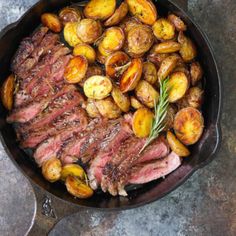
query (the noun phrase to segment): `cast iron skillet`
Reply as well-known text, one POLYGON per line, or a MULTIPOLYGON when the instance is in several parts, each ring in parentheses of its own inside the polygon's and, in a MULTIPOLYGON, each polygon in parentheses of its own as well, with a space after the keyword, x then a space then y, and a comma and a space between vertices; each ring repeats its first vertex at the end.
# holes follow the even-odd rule
MULTIPOLYGON (((194 23, 185 11, 181 8, 186 0, 178 0, 178 5, 172 1, 164 0, 157 1, 159 15, 165 14, 169 11, 173 12, 183 18, 187 24, 190 35, 197 45, 199 54, 199 59, 204 68, 205 76, 205 81, 204 85, 205 93, 205 101, 203 111, 205 122, 205 128, 204 133, 201 139, 196 145, 192 147, 192 153, 191 157, 185 159, 181 167, 164 179, 158 180, 145 185, 141 188, 130 191, 128 198, 120 197, 111 197, 110 195, 101 193, 95 194, 92 198, 85 200, 74 199, 71 195, 68 194, 64 186, 60 183, 50 184, 42 177, 40 171, 27 155, 17 145, 15 133, 12 126, 6 123, 7 112, 1 104, 0 123, 0 133, 1 141, 6 151, 11 159, 22 173, 27 176, 35 190, 37 200, 40 202, 36 216, 40 223, 42 228, 51 226, 62 216, 79 210, 81 206, 93 208, 106 209, 127 209, 140 206, 154 201, 161 198, 179 186, 199 168, 209 163, 216 152, 220 142, 220 127, 221 95, 221 83, 217 67, 210 44, 206 36, 202 32, 197 24, 194 23), (42 213, 50 218, 42 219, 42 213), (42 204, 44 200, 43 211, 41 210, 42 204), (52 202, 55 208, 51 206, 52 202)), ((34 6, 17 22, 5 28, 0 35, 0 83, 2 84, 4 80, 10 73, 10 62, 20 42, 24 37, 29 35, 40 23, 40 17, 42 13, 56 11, 67 5, 72 3, 68 0, 41 0, 34 6)))

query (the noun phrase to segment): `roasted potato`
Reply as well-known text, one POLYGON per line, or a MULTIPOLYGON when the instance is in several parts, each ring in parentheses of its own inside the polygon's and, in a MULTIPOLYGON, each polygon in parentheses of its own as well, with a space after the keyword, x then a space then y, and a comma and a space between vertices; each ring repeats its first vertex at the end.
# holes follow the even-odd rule
POLYGON ((111 16, 114 13, 116 5, 116 0, 90 0, 88 4, 85 6, 84 10, 84 14, 86 18, 91 18, 97 20, 105 20, 111 16))
POLYGON ((202 114, 197 109, 190 107, 181 110, 176 114, 174 122, 174 130, 177 137, 183 144, 187 145, 191 145, 197 142, 200 138, 203 132, 204 124, 204 120, 202 114))
POLYGON ((177 65, 173 71, 173 73, 176 72, 182 72, 186 74, 189 79, 190 77, 190 73, 186 64, 182 63, 184 64, 179 64, 181 63, 177 64, 177 65))
POLYGON ((155 84, 158 78, 157 75, 157 71, 156 67, 153 63, 149 62, 145 62, 143 65, 143 79, 150 83, 151 85, 155 84))
POLYGON ((86 174, 84 170, 80 165, 76 164, 68 164, 62 167, 61 176, 61 180, 64 181, 65 181, 68 176, 74 176, 80 179, 81 180, 85 180, 86 176, 86 174))
POLYGON ((137 26, 143 25, 141 23, 137 18, 133 17, 126 17, 122 22, 120 25, 120 26, 125 33, 126 37, 127 36, 129 31, 133 28, 137 26))
POLYGON ((128 7, 127 3, 123 2, 121 4, 116 10, 110 18, 105 21, 104 25, 107 27, 117 25, 124 19, 128 12, 128 7))
POLYGON ((64 38, 67 43, 72 47, 74 47, 78 44, 82 43, 82 42, 78 36, 77 37, 77 32, 78 22, 69 22, 65 25, 64 30, 64 38))
POLYGON ((103 99, 107 97, 110 93, 112 90, 112 84, 109 78, 108 78, 104 76, 92 76, 85 81, 84 86, 84 92, 87 97, 93 99, 103 99))
POLYGON ((68 192, 75 197, 83 199, 91 197, 93 194, 93 190, 91 188, 78 178, 74 176, 68 176, 66 179, 65 184, 68 192))
POLYGON ((95 104, 100 114, 104 117, 110 119, 114 119, 119 118, 122 112, 120 108, 119 108, 111 97, 108 97, 102 100, 97 100, 95 104))
POLYGON ((140 108, 134 113, 132 123, 132 128, 134 133, 137 137, 142 138, 148 137, 151 131, 152 126, 154 117, 154 114, 147 108, 140 108))
POLYGON ((168 16, 168 20, 174 25, 177 31, 185 31, 187 30, 187 26, 186 25, 181 19, 181 18, 173 14, 169 14, 168 16))
POLYGON ((132 60, 130 65, 126 71, 123 74, 120 80, 120 88, 123 93, 134 90, 138 83, 141 78, 142 74, 142 60, 139 58, 132 60))
POLYGON ((150 49, 154 41, 153 33, 152 32, 151 28, 148 27, 144 25, 138 25, 130 30, 128 33, 127 38, 127 53, 132 57, 140 57, 150 49))
POLYGON ((157 11, 155 5, 149 0, 126 0, 127 4, 128 4, 130 13, 134 16, 138 18, 142 23, 149 25, 153 25, 157 18, 157 11))
POLYGON ((138 109, 144 107, 144 106, 136 97, 132 96, 130 98, 131 105, 134 109, 138 109))
POLYGON ((138 99, 140 101, 145 105, 150 108, 153 108, 155 104, 156 103, 157 103, 159 98, 159 94, 153 87, 153 86, 146 81, 144 80, 140 80, 138 84, 135 89, 135 92, 136 96, 138 99))
POLYGON ((195 86, 200 80, 201 82, 201 80, 203 76, 203 70, 200 64, 198 63, 200 62, 193 62, 190 67, 191 82, 192 86, 195 86))
POLYGON ((167 58, 167 57, 171 55, 169 54, 163 54, 165 53, 161 54, 158 54, 154 52, 150 51, 152 52, 148 55, 147 60, 151 62, 158 68, 159 68, 163 60, 167 58))
POLYGON ((175 105, 170 104, 168 107, 166 116, 163 122, 165 125, 165 126, 164 130, 166 131, 173 128, 174 124, 174 119, 177 112, 178 111, 175 105))
POLYGON ((73 51, 73 55, 76 56, 80 56, 78 55, 82 56, 86 57, 86 58, 88 62, 88 63, 93 64, 95 62, 96 58, 96 53, 94 49, 90 45, 86 44, 79 44, 77 45, 76 45, 73 51))
POLYGON ((106 58, 105 67, 107 77, 108 76, 111 78, 116 79, 120 77, 127 68, 129 65, 130 58, 129 57, 127 54, 121 51, 116 51, 118 52, 115 52, 106 58))
POLYGON ((89 117, 94 118, 99 117, 101 116, 96 106, 95 101, 96 100, 88 98, 86 106, 86 110, 89 116, 89 117))
POLYGON ((65 69, 64 76, 65 80, 69 83, 78 83, 81 81, 82 81, 86 74, 88 67, 88 63, 87 59, 83 56, 77 56, 73 58, 72 58, 68 64, 65 69))
POLYGON ((185 73, 181 72, 176 72, 171 75, 169 80, 168 83, 168 90, 169 96, 168 98, 170 103, 174 103, 183 97, 187 91, 189 87, 189 82, 187 77, 185 73))
POLYGON ((91 44, 95 42, 102 34, 102 27, 99 21, 98 21, 91 19, 83 19, 78 23, 77 32, 78 37, 85 43, 91 44))
POLYGON ((96 52, 96 58, 97 62, 104 65, 106 61, 107 56, 102 55, 99 51, 98 49, 96 52))
POLYGON ((102 68, 99 66, 95 65, 91 65, 90 67, 89 65, 85 78, 87 79, 93 76, 98 75, 102 75, 104 74, 102 68))
POLYGON ((60 9, 59 15, 60 21, 64 24, 62 25, 66 25, 66 23, 71 22, 79 22, 81 19, 82 18, 81 13, 79 9, 75 7, 66 7, 61 10, 60 9))
POLYGON ((49 181, 50 182, 54 182, 58 181, 61 177, 62 166, 61 162, 58 158, 54 157, 51 158, 43 162, 42 167, 42 173, 45 179, 49 181))
POLYGON ((167 140, 170 146, 171 150, 175 152, 178 156, 182 157, 186 157, 190 155, 190 152, 187 147, 184 146, 175 136, 172 132, 168 131, 167 134, 167 140))
POLYGON ((130 100, 128 95, 127 94, 123 94, 117 86, 113 86, 113 89, 111 94, 117 106, 124 112, 128 112, 130 108, 130 100))
POLYGON ((181 46, 178 42, 172 41, 167 41, 165 42, 164 42, 157 44, 153 47, 153 51, 158 54, 161 53, 171 53, 178 52, 180 50, 181 46))
POLYGON ((12 73, 4 82, 1 89, 1 99, 3 104, 6 109, 11 110, 13 106, 13 98, 15 87, 15 77, 12 73))
POLYGON ((45 13, 41 15, 41 21, 43 25, 47 27, 52 31, 56 33, 57 33, 61 32, 62 28, 62 25, 58 16, 54 14, 50 13, 45 13))
POLYGON ((177 64, 180 59, 180 57, 179 56, 174 54, 174 55, 169 56, 162 61, 160 67, 158 71, 158 78, 160 81, 168 77, 175 68, 177 64))
POLYGON ((175 28, 173 24, 168 21, 168 20, 164 18, 159 18, 154 24, 152 28, 154 33, 154 34, 158 40, 170 40, 174 38, 175 34, 175 28))
POLYGON ((179 32, 178 41, 181 45, 180 51, 179 52, 181 56, 185 62, 189 62, 193 60, 197 55, 197 50, 195 45, 191 39, 184 35, 183 31, 179 32))

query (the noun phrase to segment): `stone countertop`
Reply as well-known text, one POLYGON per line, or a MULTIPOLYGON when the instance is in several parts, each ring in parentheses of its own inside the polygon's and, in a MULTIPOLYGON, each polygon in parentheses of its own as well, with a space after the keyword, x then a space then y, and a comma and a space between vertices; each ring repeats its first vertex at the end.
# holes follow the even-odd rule
MULTIPOLYGON (((165 198, 146 206, 137 209, 120 212, 110 213, 86 211, 67 217, 58 223, 50 234, 51 236, 68 235, 101 235, 105 236, 114 235, 153 235, 170 236, 175 235, 182 236, 189 235, 204 236, 208 235, 221 236, 227 236, 236 235, 236 159, 236 84, 235 80, 236 74, 235 58, 236 48, 236 0, 221 1, 217 0, 189 0, 189 12, 208 35, 212 44, 221 73, 224 86, 224 105, 222 121, 223 140, 220 152, 212 163, 195 173, 187 182, 165 198)), ((1 146, 0 147, 0 235, 20 236, 26 234, 35 211, 33 191, 29 183, 16 169, 9 159, 1 146)), ((6 1, 0 0, 0 30, 6 25, 17 20, 37 0, 10 0, 6 1)))

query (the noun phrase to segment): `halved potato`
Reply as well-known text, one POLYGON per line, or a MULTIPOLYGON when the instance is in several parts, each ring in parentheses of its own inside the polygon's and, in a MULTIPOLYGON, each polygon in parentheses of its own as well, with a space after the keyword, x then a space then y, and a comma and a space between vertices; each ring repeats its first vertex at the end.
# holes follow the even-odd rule
POLYGON ((78 23, 77 32, 78 37, 85 43, 91 44, 95 42, 102 34, 102 27, 99 21, 98 21, 91 19, 83 19, 78 23))
POLYGON ((190 152, 187 147, 184 146, 175 136, 172 132, 168 131, 167 134, 167 140, 170 146, 171 150, 175 152, 178 156, 182 157, 186 157, 190 155, 190 152))
POLYGON ((4 82, 1 89, 1 99, 3 104, 6 109, 11 110, 13 106, 13 98, 15 86, 15 77, 12 73, 4 82))
POLYGON ((59 13, 59 17, 61 21, 65 26, 67 24, 65 23, 72 22, 79 22, 81 19, 82 18, 81 13, 79 9, 80 8, 72 7, 64 7, 59 13))
POLYGON ((109 56, 108 56, 105 63, 106 75, 110 77, 111 78, 115 79, 120 77, 127 68, 128 65, 129 67, 129 64, 127 64, 130 60, 129 56, 125 53, 121 51, 118 51, 113 53, 109 56))
POLYGON ((153 122, 154 114, 147 108, 140 108, 134 113, 132 123, 132 128, 134 133, 137 137, 142 138, 148 137, 151 131, 152 126, 153 122))
POLYGON ((127 3, 123 2, 116 10, 110 18, 106 20, 104 24, 106 27, 111 26, 117 25, 124 19, 128 12, 128 7, 127 3))
POLYGON ((78 44, 82 43, 81 39, 77 36, 77 32, 78 22, 70 22, 66 23, 66 24, 64 28, 64 38, 67 43, 72 47, 74 47, 78 44))
POLYGON ((56 14, 49 13, 45 13, 41 15, 41 21, 43 25, 47 27, 52 31, 56 33, 57 33, 61 32, 62 28, 62 25, 59 18, 56 14))
POLYGON ((141 23, 136 17, 126 17, 122 22, 120 25, 120 26, 125 33, 126 37, 127 36, 129 31, 133 28, 142 24, 141 23))
POLYGON ((111 94, 115 102, 120 109, 124 112, 128 112, 130 108, 130 100, 128 95, 127 94, 123 94, 117 86, 113 86, 113 89, 111 94))
POLYGON ((90 45, 86 44, 79 44, 77 45, 76 45, 73 51, 73 55, 75 56, 79 56, 80 55, 86 57, 86 58, 90 64, 93 64, 95 61, 96 57, 96 53, 95 51, 90 45))
POLYGON ((116 0, 90 0, 84 9, 84 14, 86 18, 91 18, 97 20, 104 20, 108 18, 114 13, 116 5, 116 0))
POLYGON ((83 199, 91 197, 93 194, 93 190, 87 185, 82 181, 76 177, 74 176, 68 176, 66 179, 65 184, 68 192, 75 197, 83 199))
POLYGON ((183 144, 187 145, 191 145, 197 142, 200 138, 203 132, 204 124, 204 120, 202 114, 197 109, 190 107, 182 109, 178 112, 175 118, 174 125, 174 130, 177 137, 183 144))
POLYGON ((86 110, 89 116, 89 117, 94 118, 99 117, 101 116, 96 106, 95 101, 96 100, 88 98, 86 106, 86 110))
POLYGON ((86 176, 86 174, 84 170, 80 165, 76 164, 68 164, 62 167, 61 176, 61 180, 64 181, 65 181, 68 176, 74 176, 82 180, 84 180, 86 176))
POLYGON ((169 53, 178 52, 180 50, 181 46, 178 42, 172 41, 168 41, 164 42, 157 44, 153 47, 153 51, 156 53, 169 53))
POLYGON ((65 69, 64 76, 65 80, 69 83, 79 83, 85 77, 88 67, 88 63, 87 59, 83 56, 75 56, 77 57, 72 58, 68 64, 65 69))
POLYGON ((183 32, 182 31, 179 33, 178 40, 181 45, 181 48, 179 52, 181 56, 185 62, 189 62, 193 60, 197 55, 197 50, 195 45, 191 39, 185 36, 183 32))
POLYGON ((176 72, 171 75, 169 80, 168 83, 168 90, 169 96, 168 98, 170 103, 173 103, 177 101, 183 97, 187 91, 189 86, 189 82, 187 77, 185 73, 181 72, 176 72))
POLYGON ((115 119, 120 117, 122 112, 121 110, 116 104, 112 98, 113 97, 108 97, 102 100, 97 100, 96 102, 96 106, 100 114, 104 117, 110 119, 115 119))
POLYGON ((92 76, 85 81, 84 86, 84 91, 85 95, 89 98, 96 99, 103 99, 107 97, 110 93, 112 90, 112 84, 109 78, 108 78, 104 76, 92 76))
POLYGON ((126 0, 127 5, 128 3, 130 13, 134 16, 138 18, 142 23, 149 25, 153 25, 157 18, 157 11, 155 5, 149 0, 126 0))
POLYGON ((154 24, 152 28, 154 33, 154 34, 158 40, 170 40, 174 38, 175 34, 175 28, 173 24, 168 21, 168 20, 164 18, 159 18, 154 24))
POLYGON ((141 78, 142 74, 142 60, 139 58, 132 60, 130 65, 126 71, 124 73, 121 78, 120 83, 120 88, 123 93, 134 90, 138 83, 141 78))
POLYGON ((203 76, 203 70, 200 64, 198 63, 200 62, 193 62, 190 67, 191 82, 192 86, 195 86, 200 80, 201 82, 201 80, 203 76))
POLYGON ((134 109, 138 109, 144 107, 144 106, 136 97, 132 96, 130 97, 131 105, 134 109))
POLYGON ((156 102, 157 105, 159 97, 159 93, 153 88, 153 86, 146 81, 144 80, 140 80, 138 84, 135 89, 135 93, 138 100, 142 102, 142 103, 150 108, 153 108, 156 102))
POLYGON ((158 54, 154 52, 151 50, 151 52, 148 56, 148 58, 147 56, 148 61, 152 62, 154 64, 159 68, 163 60, 167 58, 167 57, 171 55, 166 53, 164 54, 165 53, 161 54, 158 54))
POLYGON ((168 19, 175 27, 177 31, 185 31, 187 30, 187 26, 186 25, 181 19, 181 18, 173 14, 169 14, 171 15, 168 15, 168 19))
POLYGON ((145 62, 143 65, 143 79, 147 81, 148 82, 153 85, 154 84, 155 84, 158 78, 157 75, 157 70, 155 65, 151 62, 145 62))

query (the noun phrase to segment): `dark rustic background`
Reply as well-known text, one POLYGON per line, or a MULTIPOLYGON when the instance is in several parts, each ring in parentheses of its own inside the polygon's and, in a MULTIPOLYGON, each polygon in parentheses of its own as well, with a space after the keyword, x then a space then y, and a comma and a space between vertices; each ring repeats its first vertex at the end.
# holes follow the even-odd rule
MULTIPOLYGON (((113 236, 124 235, 183 236, 193 235, 200 236, 230 236, 236 235, 236 120, 236 68, 235 64, 236 44, 236 0, 189 0, 188 11, 208 35, 214 49, 221 73, 224 86, 224 103, 222 127, 223 135, 223 141, 221 149, 216 159, 208 166, 194 174, 186 183, 171 194, 161 200, 141 208, 122 212, 108 213, 89 211, 84 211, 66 218, 59 222, 50 235, 64 235, 92 235, 113 236)), ((19 236, 26 234, 32 220, 35 211, 33 191, 27 180, 19 173, 8 158, 0 145, 0 235, 19 236)), ((17 20, 37 0, 0 0, 0 30, 8 24, 17 20)))

